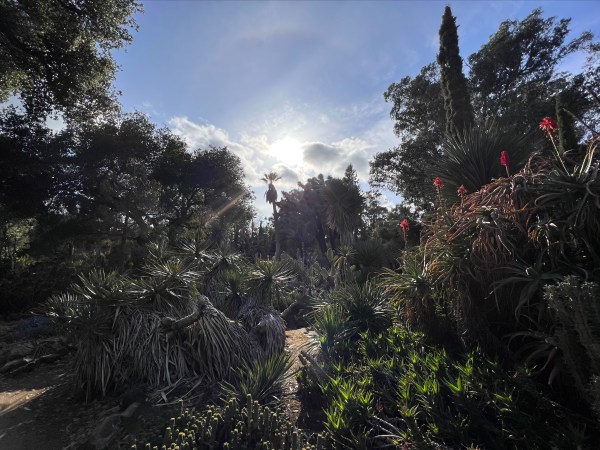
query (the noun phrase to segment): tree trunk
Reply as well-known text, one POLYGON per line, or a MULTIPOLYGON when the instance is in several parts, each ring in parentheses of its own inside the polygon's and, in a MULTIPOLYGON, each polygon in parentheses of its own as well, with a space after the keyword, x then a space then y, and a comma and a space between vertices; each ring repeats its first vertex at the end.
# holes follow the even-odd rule
POLYGON ((124 267, 125 265, 125 250, 127 238, 128 226, 129 215, 127 213, 125 216, 123 228, 121 236, 120 250, 121 266, 124 267))
POLYGON ((275 259, 279 260, 280 258, 281 250, 280 235, 278 223, 278 215, 275 202, 274 201, 272 205, 273 207, 274 229, 276 247, 275 254, 275 259))

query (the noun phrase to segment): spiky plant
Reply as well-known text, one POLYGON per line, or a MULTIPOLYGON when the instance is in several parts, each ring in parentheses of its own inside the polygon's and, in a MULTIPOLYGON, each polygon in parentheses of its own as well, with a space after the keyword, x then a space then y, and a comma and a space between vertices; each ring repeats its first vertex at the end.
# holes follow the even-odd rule
POLYGON ((144 382, 154 385, 170 384, 175 380, 201 374, 208 380, 226 379, 237 366, 262 354, 262 349, 251 335, 238 323, 230 320, 212 306, 208 299, 197 294, 194 284, 197 274, 189 270, 178 258, 165 261, 154 261, 148 264, 145 276, 134 280, 113 273, 93 272, 73 287, 74 295, 64 294, 50 299, 46 312, 57 319, 67 333, 72 337, 78 348, 75 360, 78 387, 89 397, 95 394, 105 395, 109 390, 133 382, 144 382))
POLYGON ((322 188, 322 192, 326 207, 327 225, 340 234, 342 244, 351 244, 355 238, 355 231, 359 228, 361 221, 361 215, 365 201, 356 185, 346 183, 340 179, 333 178, 328 180, 326 186, 322 188))
POLYGON ((244 270, 240 271, 232 269, 224 273, 217 279, 218 295, 214 298, 213 303, 217 308, 223 312, 230 318, 235 319, 241 308, 247 300, 248 280, 247 274, 244 270))
POLYGON ((310 317, 312 325, 319 338, 319 343, 326 358, 329 357, 332 350, 342 339, 346 338, 349 319, 348 315, 340 305, 330 303, 318 305, 313 312, 310 317))
POLYGON ((251 271, 249 275, 249 293, 254 303, 265 305, 270 305, 281 311, 291 304, 289 295, 292 289, 295 278, 294 267, 286 260, 263 260, 257 259, 251 267, 251 271))
POLYGON ((355 242, 353 247, 354 251, 351 259, 352 265, 357 269, 357 278, 359 283, 365 282, 368 278, 372 278, 380 273, 384 268, 388 267, 392 259, 392 252, 380 241, 373 238, 368 240, 355 242))
POLYGON ((331 251, 332 255, 331 272, 334 282, 336 288, 347 282, 354 281, 352 270, 352 262, 356 253, 354 247, 349 245, 342 245, 334 251, 331 251))
POLYGON ((500 163, 501 151, 507 151, 510 156, 510 173, 516 173, 524 166, 535 147, 532 134, 522 135, 516 135, 505 131, 490 122, 480 127, 466 128, 463 132, 447 134, 442 145, 443 150, 442 155, 435 163, 434 168, 431 173, 431 178, 440 177, 444 183, 444 187, 441 191, 442 195, 452 201, 458 201, 457 188, 462 185, 470 192, 476 192, 494 179, 506 175, 505 169, 500 163))
POLYGON ((283 392, 283 387, 286 380, 294 374, 290 371, 293 361, 289 353, 282 351, 271 354, 268 358, 255 360, 250 363, 244 363, 236 372, 236 374, 231 382, 225 382, 221 383, 221 387, 224 398, 236 398, 241 402, 249 395, 261 404, 270 404, 281 401, 281 396, 283 392))
POLYGON ((368 331, 376 333, 390 326, 392 322, 392 311, 388 305, 388 301, 381 290, 375 282, 368 281, 362 285, 352 284, 333 290, 331 294, 332 303, 340 306, 347 315, 349 319, 348 324, 349 330, 356 333, 361 332, 368 331))
POLYGON ((284 347, 286 325, 280 314, 271 306, 267 305, 259 305, 252 303, 248 303, 240 309, 237 319, 250 333, 262 350, 265 357, 282 351, 284 347))
MULTIPOLYGON (((143 447, 133 443, 132 450, 144 448, 213 450, 221 448, 225 450, 242 449, 270 450, 275 449, 300 450, 324 450, 328 448, 326 435, 318 434, 315 444, 310 444, 308 438, 302 431, 291 425, 287 417, 278 410, 271 410, 249 396, 240 403, 234 397, 221 406, 210 407, 199 411, 183 409, 177 417, 173 417, 159 432, 159 437, 152 439, 152 443, 147 442, 143 447)), ((152 432, 157 430, 147 430, 152 432)))

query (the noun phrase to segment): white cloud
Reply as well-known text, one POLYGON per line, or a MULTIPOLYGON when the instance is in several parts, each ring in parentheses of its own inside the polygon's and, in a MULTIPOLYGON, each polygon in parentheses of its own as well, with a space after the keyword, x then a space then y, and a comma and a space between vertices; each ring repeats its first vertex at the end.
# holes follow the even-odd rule
MULTIPOLYGON (((246 181, 256 193, 256 205, 259 217, 268 216, 270 212, 270 206, 264 202, 265 183, 260 179, 265 172, 276 171, 281 177, 277 184, 279 191, 288 191, 297 187, 297 183, 319 174, 341 177, 350 163, 356 171, 363 189, 368 189, 369 161, 377 151, 387 150, 395 140, 391 130, 392 125, 386 116, 362 131, 361 137, 346 137, 329 142, 317 141, 296 141, 300 154, 298 160, 272 151, 280 140, 280 136, 274 133, 245 133, 238 137, 232 137, 229 132, 210 123, 197 123, 184 116, 172 117, 167 123, 173 132, 183 138, 188 144, 191 150, 204 149, 210 146, 225 147, 240 158, 246 177, 246 181)), ((348 112, 350 116, 370 110, 373 105, 363 104, 348 112)))
POLYGON ((170 118, 167 123, 175 134, 183 138, 189 146, 190 150, 205 149, 211 146, 218 147, 226 147, 233 153, 240 158, 246 175, 247 181, 252 185, 256 185, 259 180, 261 171, 259 170, 260 166, 264 165, 264 161, 261 155, 261 141, 260 137, 253 140, 248 138, 239 143, 233 140, 226 131, 212 124, 198 124, 193 122, 184 116, 170 118))
POLYGON ((346 138, 342 140, 328 144, 320 142, 308 142, 303 144, 304 159, 305 165, 311 168, 314 172, 326 175, 342 176, 349 164, 352 164, 358 175, 361 180, 366 181, 368 174, 368 161, 370 157, 368 150, 373 147, 362 139, 356 138, 346 138))

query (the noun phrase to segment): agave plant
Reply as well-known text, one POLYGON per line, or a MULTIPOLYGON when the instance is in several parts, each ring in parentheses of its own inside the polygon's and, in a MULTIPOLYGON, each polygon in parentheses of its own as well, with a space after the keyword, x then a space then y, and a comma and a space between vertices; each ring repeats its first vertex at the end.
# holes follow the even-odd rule
POLYGON ((236 375, 231 382, 225 382, 221 383, 222 396, 224 399, 229 398, 236 398, 241 402, 249 395, 261 404, 269 404, 280 401, 285 381, 294 375, 291 369, 293 362, 291 355, 284 351, 273 354, 265 359, 259 359, 255 360, 250 363, 245 363, 236 371, 236 375))
POLYGON ((326 303, 317 306, 311 315, 311 322, 313 327, 319 338, 319 343, 324 354, 328 359, 333 348, 342 340, 347 337, 349 316, 340 305, 330 303, 326 303))
POLYGON ((349 319, 348 324, 350 330, 357 333, 367 331, 375 333, 382 331, 391 325, 392 321, 392 311, 388 305, 388 301, 381 290, 375 282, 368 281, 362 285, 353 284, 342 287, 332 291, 331 295, 333 304, 340 306, 343 311, 347 314, 349 319))

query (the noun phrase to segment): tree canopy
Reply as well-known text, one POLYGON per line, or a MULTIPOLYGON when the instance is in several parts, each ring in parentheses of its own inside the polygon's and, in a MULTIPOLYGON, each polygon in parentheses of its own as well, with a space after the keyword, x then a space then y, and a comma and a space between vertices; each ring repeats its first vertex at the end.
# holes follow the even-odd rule
POLYGON ((134 0, 111 0, 99 2, 92 0, 59 0, 19 1, 1 0, 0 5, 0 101, 5 101, 12 95, 18 96, 30 115, 44 116, 52 112, 60 112, 69 117, 75 115, 87 117, 100 111, 114 110, 116 106, 115 95, 111 85, 117 68, 110 52, 132 41, 130 31, 137 26, 132 14, 142 11, 140 4, 134 0))
MULTIPOLYGON (((502 130, 519 136, 535 128, 543 116, 554 115, 557 95, 564 91, 570 92, 568 110, 583 118, 596 114, 592 104, 592 93, 584 88, 597 82, 597 61, 594 57, 594 49, 598 47, 592 41, 592 35, 587 32, 569 39, 569 19, 543 18, 541 9, 535 9, 524 20, 504 21, 490 40, 468 58, 469 72, 467 76, 468 93, 471 99, 476 126, 482 126, 491 119, 502 130), (560 70, 560 63, 568 56, 578 51, 587 51, 591 64, 581 73, 571 74, 560 70)), ((371 164, 371 180, 375 185, 387 187, 402 195, 405 200, 418 206, 428 206, 435 198, 435 191, 431 186, 433 163, 443 155, 442 142, 445 132, 444 85, 440 67, 431 63, 413 77, 406 77, 390 86, 383 97, 392 104, 390 115, 394 123, 394 129, 401 142, 397 147, 377 154, 371 164)), ((448 55, 442 50, 450 45, 441 43, 440 56, 445 67, 448 63, 448 55)), ((440 38, 447 40, 448 32, 444 31, 440 38)))

